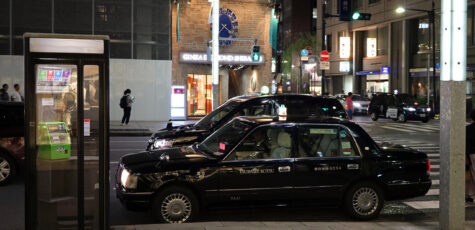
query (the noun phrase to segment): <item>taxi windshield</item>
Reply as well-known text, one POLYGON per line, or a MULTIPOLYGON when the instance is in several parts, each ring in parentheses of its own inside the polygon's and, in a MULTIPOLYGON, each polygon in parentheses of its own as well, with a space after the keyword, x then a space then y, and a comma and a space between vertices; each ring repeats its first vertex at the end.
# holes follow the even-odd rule
POLYGON ((213 127, 212 126, 216 124, 230 112, 240 104, 239 102, 234 100, 230 100, 203 118, 195 124, 196 127, 200 129, 204 129, 208 130, 213 127))
POLYGON ((198 147, 201 150, 216 157, 224 156, 224 153, 236 145, 246 134, 252 127, 248 124, 239 120, 234 120, 221 128, 215 132, 203 141, 198 147))

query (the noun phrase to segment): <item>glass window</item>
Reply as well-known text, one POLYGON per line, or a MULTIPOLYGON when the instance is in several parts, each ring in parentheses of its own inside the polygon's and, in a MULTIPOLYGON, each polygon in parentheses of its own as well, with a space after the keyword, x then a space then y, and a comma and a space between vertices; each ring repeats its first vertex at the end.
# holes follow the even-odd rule
POLYGON ((131 0, 118 0, 114 1, 100 0, 95 0, 94 33, 98 35, 109 35, 111 40, 110 51, 111 58, 132 58, 131 47, 131 34, 132 30, 131 17, 132 13, 131 8, 131 0))
POLYGON ((422 52, 429 51, 430 49, 430 45, 429 47, 430 41, 430 26, 431 26, 428 18, 423 18, 418 20, 418 34, 417 39, 418 43, 418 52, 422 52))
POLYGON ((353 6, 351 7, 355 10, 357 10, 362 8, 363 6, 363 0, 355 0, 353 1, 352 2, 353 6))
POLYGON ((255 130, 243 140, 239 146, 230 154, 227 160, 244 160, 267 159, 280 159, 287 158, 291 157, 292 141, 291 128, 266 126, 264 127, 260 127, 255 130))
POLYGON ((0 55, 5 55, 10 54, 9 47, 10 26, 10 1, 0 1, 0 55))
POLYGON ((381 1, 379 0, 368 0, 368 3, 371 4, 376 3, 381 1))
POLYGON ((54 9, 54 33, 80 34, 92 34, 92 12, 91 8, 92 4, 92 0, 63 0, 59 1, 54 1, 55 6, 54 9))
POLYGON ((387 55, 388 53, 388 27, 386 26, 387 27, 378 28, 377 33, 378 31, 377 40, 377 55, 380 56, 387 55))
POLYGON ((466 26, 467 32, 467 46, 470 46, 474 44, 473 34, 473 30, 474 22, 473 24, 474 16, 474 7, 468 7, 467 10, 467 28, 466 26))
POLYGON ((235 120, 227 124, 215 132, 203 141, 198 147, 205 152, 211 154, 215 156, 221 156, 227 152, 231 149, 247 134, 251 127, 250 125, 239 120, 235 120))
POLYGON ((325 39, 326 49, 328 52, 332 52, 332 36, 333 35, 329 34, 325 36, 325 39))
POLYGON ((169 8, 170 0, 134 0, 134 58, 141 59, 151 59, 170 60, 169 49, 170 25, 170 12, 169 8))
POLYGON ((334 127, 302 127, 299 129, 298 138, 299 142, 298 147, 299 157, 331 157, 354 156, 358 155, 355 147, 351 139, 352 137, 346 129, 334 127))
POLYGON ((187 78, 187 96, 188 112, 188 116, 204 116, 212 111, 212 101, 211 97, 212 93, 212 75, 198 74, 189 74, 187 78))
POLYGON ((34 0, 14 0, 13 3, 13 33, 15 36, 15 38, 13 50, 15 55, 23 55, 23 34, 27 32, 46 33, 52 33, 52 13, 51 2, 40 1, 34 0))

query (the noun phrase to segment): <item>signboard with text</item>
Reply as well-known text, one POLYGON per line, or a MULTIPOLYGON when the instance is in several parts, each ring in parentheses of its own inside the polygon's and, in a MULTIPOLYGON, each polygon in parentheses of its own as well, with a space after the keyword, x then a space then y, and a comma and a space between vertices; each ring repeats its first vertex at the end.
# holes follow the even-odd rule
POLYGON ((320 64, 320 69, 323 70, 330 70, 330 62, 328 61, 321 61, 320 64))
MULTIPOLYGON (((253 61, 251 54, 219 54, 219 64, 234 64, 251 65, 255 65, 264 64, 265 60, 264 55, 260 55, 259 61, 253 61)), ((180 52, 180 62, 185 63, 209 64, 212 62, 212 58, 208 59, 208 56, 206 52, 180 52)))

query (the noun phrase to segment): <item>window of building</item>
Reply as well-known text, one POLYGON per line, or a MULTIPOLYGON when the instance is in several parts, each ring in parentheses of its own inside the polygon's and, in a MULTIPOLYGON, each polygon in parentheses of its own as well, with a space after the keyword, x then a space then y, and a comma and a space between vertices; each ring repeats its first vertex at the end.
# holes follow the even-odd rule
POLYGON ((50 2, 45 3, 44 1, 30 0, 14 0, 13 3, 13 33, 14 37, 13 52, 14 55, 23 55, 23 34, 27 32, 46 33, 52 33, 52 18, 51 16, 52 6, 50 2))
POLYGON ((327 34, 325 37, 325 45, 326 49, 328 52, 332 52, 332 36, 331 34, 327 34))
POLYGON ((63 0, 59 1, 54 1, 54 33, 79 34, 92 34, 92 12, 91 8, 92 4, 92 0, 63 0))
POLYGON ((134 28, 133 32, 134 46, 134 58, 139 59, 163 59, 168 60, 169 54, 170 24, 170 20, 169 7, 164 7, 169 5, 170 0, 134 0, 134 28))
POLYGON ((328 14, 332 14, 333 12, 333 0, 326 0, 326 13, 328 14))
POLYGON ((377 30, 378 34, 377 39, 377 55, 380 56, 387 55, 388 53, 388 27, 386 26, 387 27, 378 28, 377 30))
POLYGON ((386 26, 387 27, 383 27, 372 30, 366 31, 363 33, 364 45, 366 47, 363 51, 364 56, 367 57, 381 56, 388 55, 388 27, 386 26))
POLYGON ((368 0, 368 3, 371 4, 380 2, 380 0, 368 0))
POLYGON ((10 54, 9 48, 10 38, 10 1, 0 1, 0 55, 6 55, 10 54))
POLYGON ((471 46, 474 45, 474 38, 473 34, 474 28, 474 10, 475 8, 472 6, 467 8, 467 28, 466 26, 467 32, 467 46, 471 46))
POLYGON ((363 6, 363 0, 355 0, 353 1, 352 2, 353 6, 351 7, 355 10, 357 10, 362 8, 363 6))

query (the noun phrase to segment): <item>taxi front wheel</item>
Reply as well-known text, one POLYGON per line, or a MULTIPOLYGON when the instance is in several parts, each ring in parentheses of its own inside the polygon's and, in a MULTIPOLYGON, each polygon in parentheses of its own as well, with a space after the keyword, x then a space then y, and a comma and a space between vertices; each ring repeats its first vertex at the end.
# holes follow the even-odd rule
POLYGON ((12 159, 7 155, 0 152, 0 185, 4 185, 8 183, 11 179, 11 178, 15 176, 16 172, 16 168, 14 163, 12 159))
POLYGON ((153 201, 152 212, 156 219, 161 222, 170 223, 179 223, 188 222, 198 216, 199 209, 199 205, 196 197, 193 192, 189 189, 185 187, 181 186, 173 186, 166 188, 158 193, 153 201))
POLYGON ((384 200, 383 193, 381 189, 377 184, 370 182, 360 182, 350 188, 346 194, 344 207, 347 214, 353 218, 361 220, 368 220, 376 218, 379 214, 384 204, 384 200))

